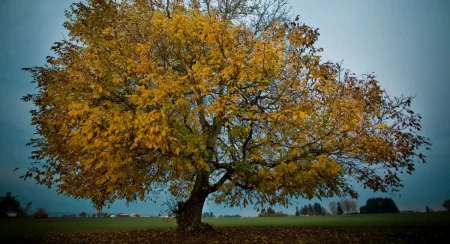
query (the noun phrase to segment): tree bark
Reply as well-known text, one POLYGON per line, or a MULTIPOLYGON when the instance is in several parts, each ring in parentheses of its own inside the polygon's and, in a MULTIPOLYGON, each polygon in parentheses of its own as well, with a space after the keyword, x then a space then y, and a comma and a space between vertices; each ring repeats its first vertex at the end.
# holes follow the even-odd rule
POLYGON ((176 215, 177 227, 181 229, 186 229, 192 226, 200 225, 201 221, 202 213, 203 208, 207 195, 199 194, 195 194, 190 197, 188 201, 184 202, 178 202, 178 209, 176 215))
POLYGON ((206 172, 198 173, 194 187, 188 200, 184 202, 179 202, 177 208, 175 212, 176 213, 177 227, 181 229, 186 229, 190 227, 194 227, 201 224, 202 212, 205 201, 210 192, 209 183, 209 176, 206 172))

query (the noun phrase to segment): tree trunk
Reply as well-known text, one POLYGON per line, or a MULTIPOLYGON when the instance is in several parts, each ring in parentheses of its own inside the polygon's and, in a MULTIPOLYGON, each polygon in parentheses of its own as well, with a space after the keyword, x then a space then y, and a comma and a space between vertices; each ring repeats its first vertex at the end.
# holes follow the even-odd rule
POLYGON ((202 212, 203 208, 207 195, 208 194, 201 193, 191 195, 191 197, 185 202, 179 202, 177 211, 176 216, 177 224, 178 228, 182 229, 186 229, 190 227, 194 227, 201 224, 202 212))
POLYGON ((189 198, 186 202, 179 202, 175 214, 176 212, 177 227, 181 229, 186 229, 190 227, 197 227, 201 225, 202 212, 205 201, 210 192, 209 185, 209 176, 206 172, 202 172, 197 175, 196 180, 193 189, 189 198))

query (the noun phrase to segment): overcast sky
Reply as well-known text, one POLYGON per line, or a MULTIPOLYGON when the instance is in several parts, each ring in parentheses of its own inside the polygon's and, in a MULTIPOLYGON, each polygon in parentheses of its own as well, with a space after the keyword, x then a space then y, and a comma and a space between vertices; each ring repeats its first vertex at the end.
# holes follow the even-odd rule
MULTIPOLYGON (((362 206, 369 197, 380 196, 389 196, 393 198, 401 210, 411 209, 424 211, 426 205, 436 210, 441 210, 443 201, 450 198, 450 130, 449 95, 450 47, 450 1, 442 0, 340 0, 291 0, 292 12, 300 15, 300 20, 310 26, 319 28, 321 34, 317 46, 325 49, 322 57, 326 60, 339 61, 344 59, 344 66, 359 74, 375 72, 383 87, 392 95, 417 95, 412 105, 415 110, 423 115, 423 134, 431 139, 433 143, 432 152, 427 152, 428 164, 418 166, 412 176, 406 175, 401 177, 405 186, 397 195, 389 195, 365 191, 358 187, 360 195, 358 202, 362 206)), ((56 194, 55 190, 36 185, 32 180, 24 181, 18 178, 30 163, 29 156, 32 151, 24 145, 33 135, 34 129, 30 124, 29 112, 31 105, 23 103, 20 98, 34 89, 30 75, 20 68, 44 64, 46 56, 51 55, 50 48, 54 42, 62 39, 68 32, 61 26, 65 20, 64 12, 74 0, 0 0, 0 162, 0 196, 9 191, 18 196, 23 205, 32 200, 34 209, 41 207, 53 212, 95 212, 87 200, 76 200, 72 198, 56 194), (21 168, 20 172, 12 172, 15 167, 21 168)), ((158 214, 162 208, 160 204, 166 200, 164 196, 158 203, 136 203, 127 207, 123 201, 117 202, 103 211, 112 213, 123 212, 133 212, 151 214, 158 214)), ((238 209, 230 209, 210 204, 205 207, 205 211, 214 211, 216 215, 227 214, 256 215, 254 208, 238 209)), ((293 214, 295 207, 287 209, 279 207, 275 209, 293 214)), ((310 202, 304 199, 298 199, 294 205, 302 205, 310 202)), ((327 208, 329 199, 323 199, 323 205, 327 208)))

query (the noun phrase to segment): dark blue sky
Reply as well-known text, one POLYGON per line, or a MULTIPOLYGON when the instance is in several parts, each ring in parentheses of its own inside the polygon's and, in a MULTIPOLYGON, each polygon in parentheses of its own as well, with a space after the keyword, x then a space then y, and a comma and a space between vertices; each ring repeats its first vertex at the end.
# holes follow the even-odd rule
MULTIPOLYGON (((441 203, 446 199, 450 199, 450 113, 448 108, 450 104, 450 82, 449 78, 450 64, 450 2, 445 0, 381 0, 377 1, 361 0, 291 0, 293 13, 300 15, 301 21, 311 26, 320 28, 319 46, 325 49, 323 57, 333 61, 344 60, 344 66, 359 74, 367 72, 375 72, 384 88, 391 94, 397 95, 404 94, 417 96, 413 103, 413 108, 423 115, 423 134, 431 139, 434 145, 431 152, 427 152, 428 164, 419 165, 412 176, 406 175, 402 177, 405 187, 397 194, 392 196, 401 209, 425 210, 425 204, 436 210, 442 209, 441 203)), ((0 194, 10 191, 23 202, 32 201, 34 208, 42 207, 52 212, 94 212, 89 201, 78 201, 66 196, 56 195, 55 190, 36 185, 32 180, 24 181, 18 178, 30 163, 29 157, 31 149, 24 146, 33 135, 34 130, 30 123, 29 111, 32 105, 23 103, 20 98, 34 89, 29 74, 20 70, 24 67, 43 65, 47 55, 51 55, 50 48, 54 42, 62 39, 68 32, 61 26, 65 20, 63 11, 75 0, 1 0, 0 5, 0 177, 0 194), (12 172, 15 167, 21 167, 21 172, 12 172)), ((165 196, 156 204, 139 202, 127 208, 123 200, 113 204, 106 212, 132 212, 158 214, 165 196)), ((211 204, 205 207, 205 211, 214 211, 217 215, 223 213, 247 215, 256 215, 254 208, 238 209, 229 209, 211 204)), ((359 205, 364 204, 367 198, 375 196, 389 196, 362 190, 358 187, 360 195, 359 205)), ((280 207, 276 209, 293 214, 294 207, 286 209, 280 207)), ((295 204, 301 205, 310 202, 299 198, 295 204)), ((323 205, 328 206, 329 199, 323 199, 323 205)))

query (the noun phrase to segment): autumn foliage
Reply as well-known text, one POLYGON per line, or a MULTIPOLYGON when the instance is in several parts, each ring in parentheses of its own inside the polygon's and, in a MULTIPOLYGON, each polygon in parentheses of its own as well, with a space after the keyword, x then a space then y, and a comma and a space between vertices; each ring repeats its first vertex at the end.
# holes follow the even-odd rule
MULTIPOLYGON (((380 87, 374 75, 357 76, 337 64, 321 61, 320 50, 313 46, 319 35, 317 30, 295 21, 283 22, 280 18, 262 22, 245 22, 242 18, 247 12, 236 13, 213 1, 170 1, 169 6, 157 1, 124 0, 120 1, 92 0, 72 5, 64 25, 69 31, 70 37, 53 45, 54 57, 47 57, 47 66, 24 69, 32 73, 38 91, 23 98, 38 108, 31 113, 39 136, 29 143, 37 149, 33 154, 34 163, 29 170, 38 182, 49 186, 56 185, 59 193, 91 199, 97 209, 118 199, 145 200, 150 194, 166 190, 180 200, 175 211, 179 225, 184 226, 200 221, 203 205, 206 199, 232 206, 275 204, 288 205, 293 197, 357 196, 350 183, 354 180, 376 191, 394 190, 401 186, 397 171, 413 172, 416 159, 425 160, 419 149, 431 143, 419 134, 421 117, 410 109, 411 97, 390 97, 380 87)), ((235 9, 243 8, 253 1, 223 1, 240 4, 235 9)))

